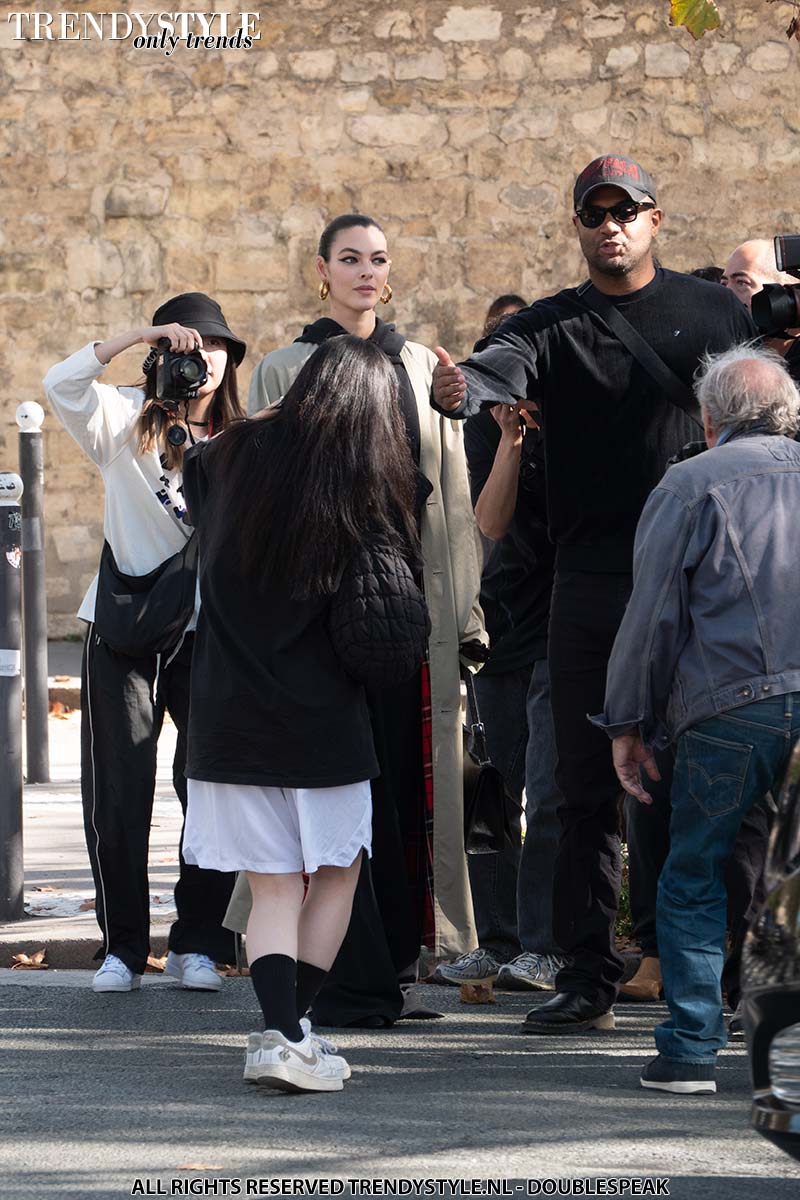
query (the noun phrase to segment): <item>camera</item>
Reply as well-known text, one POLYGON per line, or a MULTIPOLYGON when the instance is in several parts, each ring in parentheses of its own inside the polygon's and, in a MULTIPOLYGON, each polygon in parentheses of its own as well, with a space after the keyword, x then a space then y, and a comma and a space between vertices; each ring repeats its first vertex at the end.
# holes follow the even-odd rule
POLYGON ((176 414, 180 404, 193 400, 197 397, 199 389, 207 382, 208 374, 204 360, 198 350, 186 353, 177 353, 170 350, 169 339, 159 339, 155 362, 156 373, 155 392, 156 402, 170 414, 176 414))
MULTIPOLYGON (((763 336, 774 337, 784 334, 786 330, 800 326, 800 285, 771 284, 765 284, 761 290, 752 296, 751 311, 755 325, 763 336)), ((778 270, 800 278, 800 235, 776 236, 774 240, 775 261, 778 270)))

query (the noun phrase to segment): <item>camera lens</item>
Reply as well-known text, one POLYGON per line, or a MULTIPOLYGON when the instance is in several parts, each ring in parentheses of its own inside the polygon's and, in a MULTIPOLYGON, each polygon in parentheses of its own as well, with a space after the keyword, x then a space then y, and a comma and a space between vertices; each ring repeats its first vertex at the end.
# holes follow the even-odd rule
POLYGON ((188 383, 192 384, 196 384, 205 376, 206 372, 204 364, 196 359, 188 356, 181 359, 178 369, 179 376, 188 383))
POLYGON ((757 328, 762 335, 771 336, 793 327, 797 319, 797 311, 795 295, 795 288, 791 285, 765 284, 761 290, 753 295, 751 302, 751 313, 757 328))

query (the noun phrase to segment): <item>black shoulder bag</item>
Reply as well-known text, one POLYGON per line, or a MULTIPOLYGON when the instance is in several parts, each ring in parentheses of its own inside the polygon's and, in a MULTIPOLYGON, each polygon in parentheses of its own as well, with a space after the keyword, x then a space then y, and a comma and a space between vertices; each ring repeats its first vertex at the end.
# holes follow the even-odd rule
POLYGON ((590 282, 586 281, 577 290, 576 294, 582 307, 587 308, 601 316, 610 330, 651 377, 669 401, 702 427, 702 419, 699 408, 691 390, 664 361, 627 320, 619 308, 590 282))
POLYGON ((198 548, 197 535, 193 532, 182 549, 145 575, 134 576, 123 573, 118 566, 108 542, 104 542, 99 571, 94 624, 94 632, 116 652, 132 657, 143 657, 155 654, 167 654, 177 647, 194 610, 196 595, 198 548))
POLYGON ((486 744, 485 730, 480 718, 472 673, 468 669, 464 674, 467 693, 467 723, 463 729, 464 827, 465 850, 467 854, 497 853, 513 841, 509 816, 511 798, 507 796, 505 781, 500 771, 490 760, 486 744))

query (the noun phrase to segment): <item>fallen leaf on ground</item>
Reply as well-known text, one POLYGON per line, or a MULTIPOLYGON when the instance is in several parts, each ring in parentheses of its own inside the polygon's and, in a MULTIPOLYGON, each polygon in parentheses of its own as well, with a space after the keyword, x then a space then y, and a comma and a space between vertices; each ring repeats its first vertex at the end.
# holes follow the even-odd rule
POLYGON ((217 967, 218 971, 225 977, 249 977, 250 973, 249 967, 244 967, 240 970, 233 966, 222 967, 224 968, 217 967))
POLYGON ((166 965, 166 956, 159 958, 150 955, 147 959, 145 973, 163 973, 166 965))
POLYGON ((472 1004, 484 1004, 495 1003, 494 992, 493 986, 491 982, 482 982, 478 983, 461 983, 459 993, 461 1002, 472 1004))
POLYGON ((96 905, 96 899, 92 897, 91 899, 87 899, 82 902, 79 907, 79 911, 90 911, 95 909, 96 905))
POLYGON ((54 892, 57 890, 54 886, 48 885, 37 885, 32 888, 33 891, 38 892, 54 892))
POLYGON ((173 1169, 177 1170, 220 1170, 224 1169, 223 1164, 212 1164, 191 1163, 187 1164, 180 1164, 173 1169))
POLYGON ((68 675, 62 675, 64 674, 54 676, 54 682, 61 683, 69 682, 72 677, 68 675))
POLYGON ((11 970, 42 970, 49 969, 49 965, 44 961, 46 954, 46 948, 42 948, 31 956, 23 953, 12 956, 11 970))

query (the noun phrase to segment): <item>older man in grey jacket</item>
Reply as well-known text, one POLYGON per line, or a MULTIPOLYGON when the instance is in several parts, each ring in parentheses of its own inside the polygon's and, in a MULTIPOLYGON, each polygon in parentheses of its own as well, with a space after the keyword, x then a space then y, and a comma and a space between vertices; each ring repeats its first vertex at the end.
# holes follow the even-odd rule
POLYGON ((659 1056, 643 1068, 641 1086, 677 1093, 715 1092, 715 1055, 725 1044, 720 984, 725 948, 726 906, 723 869, 748 808, 777 784, 800 730, 800 447, 791 437, 800 419, 800 397, 781 357, 746 345, 706 359, 696 386, 709 451, 670 468, 646 503, 636 532, 633 592, 609 660, 604 713, 591 719, 612 737, 615 769, 625 790, 645 804, 651 802, 640 775, 659 778, 652 749, 677 742, 668 858, 658 884, 657 937, 670 1019, 654 1031, 659 1056))

